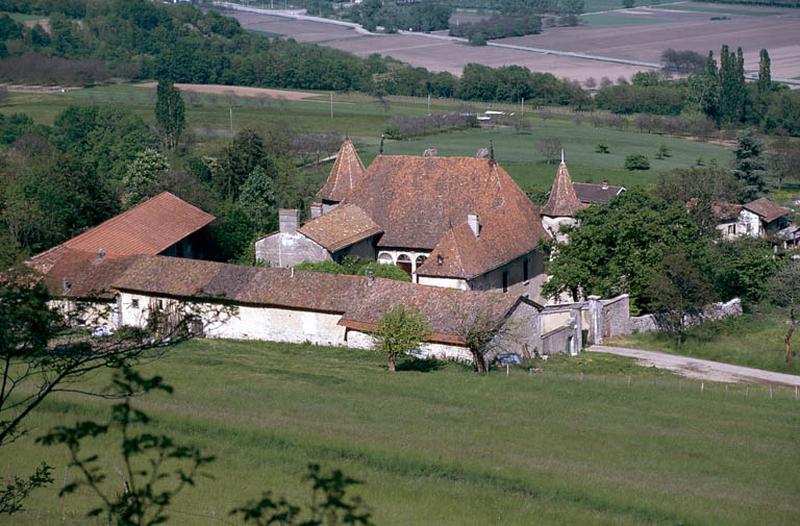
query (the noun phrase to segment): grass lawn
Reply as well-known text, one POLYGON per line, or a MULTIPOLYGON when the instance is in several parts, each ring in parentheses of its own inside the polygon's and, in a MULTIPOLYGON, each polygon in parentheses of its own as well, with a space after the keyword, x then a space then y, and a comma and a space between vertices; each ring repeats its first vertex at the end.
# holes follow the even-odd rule
MULTIPOLYGON (((149 396, 136 403, 156 418, 156 430, 197 445, 219 459, 210 467, 215 479, 205 480, 175 501, 172 524, 214 524, 233 524, 227 511, 269 488, 298 501, 307 495, 299 481, 309 461, 338 468, 366 483, 355 490, 373 507, 377 525, 595 524, 795 524, 800 510, 795 488, 800 484, 796 435, 800 419, 800 403, 787 393, 772 399, 755 389, 723 391, 721 386, 708 386, 702 394, 697 386, 614 357, 586 355, 577 360, 555 359, 545 364, 545 373, 529 375, 523 368, 479 377, 459 365, 389 374, 381 357, 363 351, 280 344, 206 340, 186 343, 144 368, 164 376, 177 389, 174 396, 149 396)), ((55 425, 102 416, 108 408, 102 401, 72 397, 47 402, 31 421, 31 433, 3 450, 2 470, 22 475, 44 458, 55 466, 56 486, 36 492, 29 503, 31 511, 16 518, 14 524, 87 524, 82 515, 91 504, 85 491, 62 501, 66 520, 62 522, 57 489, 64 480, 65 450, 32 445, 33 439, 55 425)), ((119 486, 109 443, 92 444, 110 475, 108 483, 119 486)))
MULTIPOLYGON (((689 330, 687 341, 680 346, 670 337, 652 333, 636 334, 614 340, 613 344, 622 346, 660 351, 792 374, 800 374, 800 365, 796 360, 793 366, 787 366, 784 360, 784 352, 783 339, 788 329, 788 314, 769 307, 764 309, 748 313, 739 318, 707 323, 689 330)), ((800 339, 796 335, 794 345, 795 349, 800 348, 800 339)))
POLYGON ((15 21, 19 23, 34 20, 40 20, 47 19, 47 17, 42 15, 11 12, 4 12, 0 11, 0 14, 5 14, 11 17, 15 21))
MULTIPOLYGON (((445 133, 406 141, 386 141, 385 152, 421 155, 425 148, 436 147, 441 155, 473 155, 493 139, 498 160, 520 184, 547 187, 551 184, 557 167, 544 163, 536 143, 543 138, 558 138, 564 146, 574 180, 599 182, 607 178, 611 183, 631 186, 654 183, 659 172, 692 165, 699 156, 707 162, 715 159, 724 166, 731 158, 731 153, 722 146, 651 134, 594 127, 587 122, 577 124, 568 113, 545 119, 531 112, 532 133, 520 134, 510 128, 478 129, 445 133), (625 155, 641 152, 651 158, 651 170, 642 172, 627 172, 623 167, 625 155), (662 143, 672 148, 672 157, 660 161, 652 158, 662 143), (610 148, 611 154, 594 154, 595 145, 605 140, 610 148)), ((334 118, 330 118, 329 94, 320 94, 317 100, 290 101, 274 99, 262 101, 239 96, 233 100, 233 118, 235 131, 247 127, 262 131, 274 127, 309 132, 333 131, 354 137, 366 163, 377 154, 379 139, 393 115, 424 115, 427 111, 426 100, 405 97, 391 98, 388 109, 376 103, 374 99, 363 95, 335 94, 334 99, 334 118)), ((121 84, 50 94, 27 94, 13 93, 0 109, 4 113, 27 113, 38 122, 51 124, 59 112, 71 104, 102 104, 125 105, 149 122, 153 122, 153 90, 121 84)), ((204 153, 218 151, 230 138, 229 101, 224 95, 187 95, 187 126, 196 137, 195 151, 204 153)), ((452 111, 461 104, 453 101, 434 101, 431 111, 452 111)), ((490 107, 518 110, 515 105, 473 104, 473 110, 482 111, 490 107)))

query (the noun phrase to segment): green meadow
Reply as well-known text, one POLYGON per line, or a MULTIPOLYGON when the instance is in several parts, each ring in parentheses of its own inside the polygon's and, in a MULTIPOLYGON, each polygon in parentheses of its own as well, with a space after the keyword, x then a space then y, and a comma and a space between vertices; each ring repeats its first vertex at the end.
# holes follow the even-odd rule
MULTIPOLYGON (((383 358, 367 351, 269 343, 200 340, 174 347, 167 356, 143 366, 144 372, 162 374, 175 388, 175 395, 149 395, 134 403, 155 418, 154 430, 195 445, 218 458, 207 470, 214 479, 204 479, 174 502, 171 524, 237 524, 228 511, 269 489, 303 503, 308 491, 300 481, 308 462, 339 468, 364 482, 354 490, 373 508, 376 525, 681 524, 796 524, 800 509, 795 490, 800 482, 796 437, 800 419, 800 403, 791 392, 776 392, 772 399, 764 388, 701 384, 637 366, 621 358, 593 354, 570 360, 552 359, 535 375, 520 367, 479 376, 460 365, 402 362, 398 374, 387 373, 383 358)), ((72 395, 54 398, 33 415, 30 433, 3 450, 3 473, 25 474, 44 458, 55 467, 56 484, 33 494, 28 511, 15 518, 13 524, 93 524, 82 516, 95 503, 86 491, 59 500, 59 486, 76 478, 75 470, 65 470, 66 451, 33 444, 33 440, 54 425, 104 417, 109 410, 107 402, 72 395)), ((112 488, 122 484, 113 469, 120 461, 111 441, 87 444, 86 453, 98 452, 112 488)), ((107 378, 94 377, 91 382, 101 386, 107 378)))
MULTIPOLYGON (((707 163, 713 160, 726 166, 732 157, 730 151, 719 145, 627 130, 593 127, 587 115, 553 112, 546 115, 527 109, 532 128, 521 134, 510 127, 485 128, 448 132, 407 140, 385 142, 385 153, 420 155, 428 147, 438 148, 440 155, 472 155, 493 141, 497 159, 522 186, 548 187, 555 173, 555 165, 546 163, 537 146, 544 138, 558 138, 564 147, 572 176, 577 181, 600 182, 606 178, 613 184, 631 186, 652 184, 660 173, 676 168, 692 166, 700 158, 707 163), (630 172, 623 168, 625 156, 641 152, 651 159, 651 170, 630 172), (671 149, 672 156, 662 160, 654 159, 655 154, 662 143, 671 149), (595 154, 595 146, 606 141, 611 151, 607 154, 595 154)), ((366 163, 378 153, 380 137, 394 115, 418 116, 427 114, 427 100, 406 97, 390 97, 386 105, 378 103, 374 98, 358 94, 334 94, 332 119, 329 94, 321 93, 313 99, 293 101, 277 98, 232 97, 228 95, 185 95, 187 107, 187 126, 193 137, 195 153, 208 153, 218 151, 230 138, 232 108, 234 131, 247 128, 265 131, 272 129, 289 129, 300 132, 333 132, 354 137, 366 163)), ((51 125, 58 113, 71 104, 108 104, 130 108, 149 122, 153 122, 154 90, 125 84, 120 84, 49 94, 11 94, 0 107, 3 113, 26 113, 39 122, 51 125)), ((454 111, 463 107, 463 103, 447 100, 433 100, 430 111, 454 111)), ((468 109, 481 112, 489 108, 519 111, 519 106, 471 103, 468 109)))

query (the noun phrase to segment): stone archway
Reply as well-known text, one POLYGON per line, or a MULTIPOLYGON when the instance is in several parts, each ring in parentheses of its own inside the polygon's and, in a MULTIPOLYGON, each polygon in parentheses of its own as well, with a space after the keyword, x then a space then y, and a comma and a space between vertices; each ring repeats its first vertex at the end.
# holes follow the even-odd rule
POLYGON ((412 275, 414 269, 413 266, 412 260, 410 256, 406 254, 400 254, 397 258, 396 265, 403 269, 407 274, 412 275))

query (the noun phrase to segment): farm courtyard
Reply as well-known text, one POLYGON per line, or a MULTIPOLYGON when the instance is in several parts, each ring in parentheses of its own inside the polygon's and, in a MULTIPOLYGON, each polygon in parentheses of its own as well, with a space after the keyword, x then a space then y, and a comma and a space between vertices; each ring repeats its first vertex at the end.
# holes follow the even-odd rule
MULTIPOLYGON (((404 361, 395 375, 387 373, 383 357, 370 352, 309 346, 199 339, 182 345, 143 367, 143 372, 162 374, 175 389, 175 395, 145 396, 134 403, 155 418, 155 431, 195 445, 218 458, 207 470, 213 475, 179 497, 170 513, 175 524, 238 524, 228 511, 269 489, 303 503, 309 494, 301 479, 307 463, 316 462, 364 481, 354 491, 372 507, 377 525, 437 524, 445 525, 530 524, 795 524, 800 510, 795 490, 800 482, 796 437, 800 416, 794 393, 777 391, 771 399, 765 388, 701 384, 637 366, 623 359, 593 354, 569 361, 553 359, 536 375, 521 367, 480 376, 459 365, 404 361)), ((59 500, 57 493, 63 478, 70 482, 77 473, 65 469, 66 450, 35 445, 33 440, 53 426, 79 420, 104 418, 109 404, 93 399, 71 396, 52 399, 33 419, 31 433, 8 447, 1 462, 5 473, 23 473, 43 459, 55 466, 56 485, 34 493, 27 512, 16 518, 14 524, 88 524, 83 515, 92 503, 85 491, 59 500)), ((99 453, 110 484, 118 484, 113 467, 118 460, 112 441, 92 443, 86 453, 99 453)), ((95 377, 92 382, 102 386, 108 378, 95 377)))

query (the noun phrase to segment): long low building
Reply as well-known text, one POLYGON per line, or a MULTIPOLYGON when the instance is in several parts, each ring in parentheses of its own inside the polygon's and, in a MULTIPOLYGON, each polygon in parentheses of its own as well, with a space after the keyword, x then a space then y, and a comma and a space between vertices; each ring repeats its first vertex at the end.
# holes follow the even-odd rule
POLYGON ((426 355, 438 358, 470 361, 472 357, 464 339, 470 328, 487 320, 497 324, 498 341, 492 347, 492 354, 513 354, 521 357, 530 356, 541 349, 539 315, 543 308, 525 297, 456 290, 372 277, 306 272, 290 269, 255 267, 159 256, 144 256, 136 259, 112 284, 117 293, 118 326, 146 327, 161 317, 174 318, 197 317, 197 327, 205 336, 368 348, 373 345, 372 335, 384 313, 397 305, 417 309, 430 323, 430 333, 420 351, 426 355))

